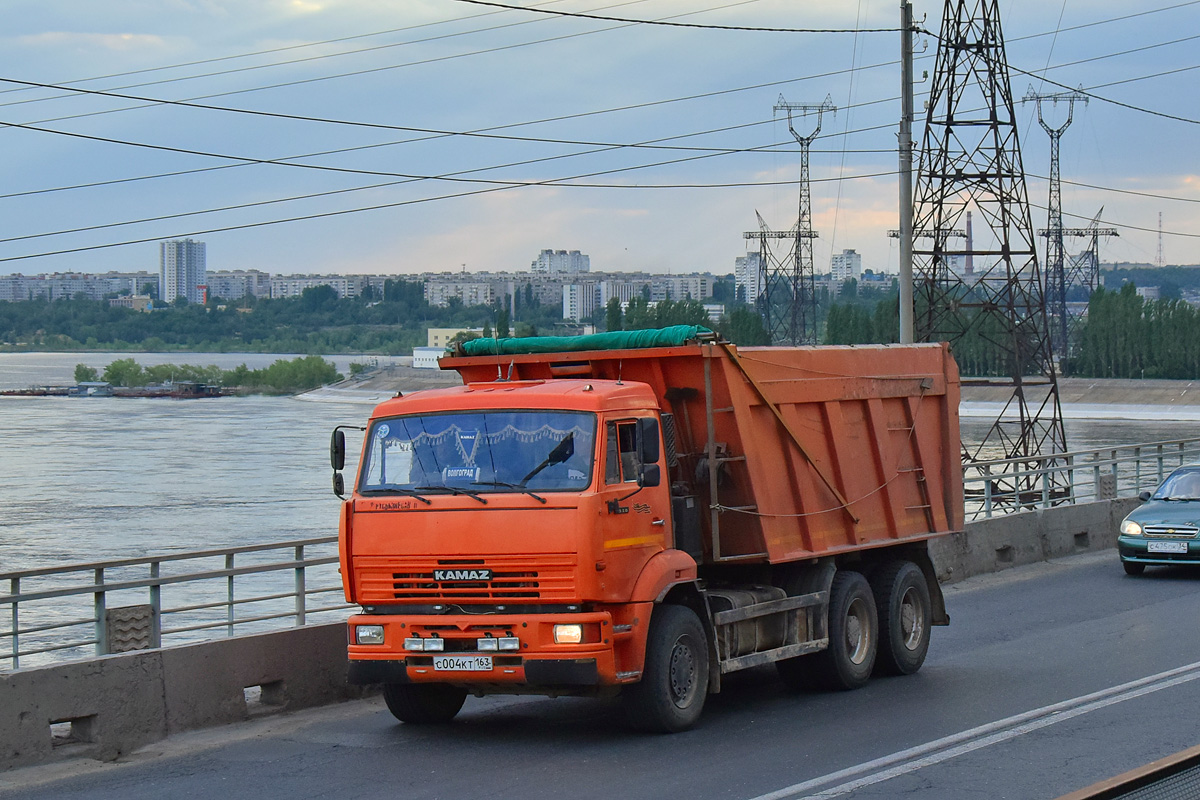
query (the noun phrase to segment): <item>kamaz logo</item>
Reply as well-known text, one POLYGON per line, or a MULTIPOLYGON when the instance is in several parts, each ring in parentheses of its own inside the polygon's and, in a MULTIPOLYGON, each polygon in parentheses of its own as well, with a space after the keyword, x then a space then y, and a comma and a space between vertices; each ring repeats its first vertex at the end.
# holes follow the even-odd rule
POLYGON ((491 581, 493 574, 491 569, 444 569, 442 570, 433 570, 433 579, 440 582, 451 581, 491 581))

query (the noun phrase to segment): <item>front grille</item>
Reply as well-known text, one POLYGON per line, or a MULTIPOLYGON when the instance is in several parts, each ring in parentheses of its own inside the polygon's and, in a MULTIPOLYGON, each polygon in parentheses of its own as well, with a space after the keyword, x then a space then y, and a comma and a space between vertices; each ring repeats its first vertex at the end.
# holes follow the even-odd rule
POLYGON ((1163 525, 1146 525, 1143 530, 1146 536, 1182 538, 1194 538, 1200 530, 1195 525, 1179 525, 1175 526, 1163 525))
POLYGON ((575 556, 570 554, 551 555, 519 555, 485 556, 470 561, 470 566, 492 570, 491 580, 453 581, 438 581, 433 578, 434 570, 465 566, 462 559, 437 559, 424 556, 402 557, 360 557, 355 564, 359 587, 358 600, 364 604, 393 602, 397 600, 435 602, 567 602, 575 600, 575 556))

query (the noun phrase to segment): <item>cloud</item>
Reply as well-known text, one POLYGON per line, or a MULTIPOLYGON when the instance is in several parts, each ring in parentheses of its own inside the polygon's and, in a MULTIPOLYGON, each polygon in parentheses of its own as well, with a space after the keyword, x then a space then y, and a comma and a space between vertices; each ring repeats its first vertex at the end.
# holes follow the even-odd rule
POLYGON ((164 37, 150 34, 116 33, 82 33, 62 31, 49 31, 36 34, 17 37, 18 45, 31 48, 66 48, 78 51, 89 50, 105 50, 119 52, 159 51, 168 49, 169 45, 164 37))

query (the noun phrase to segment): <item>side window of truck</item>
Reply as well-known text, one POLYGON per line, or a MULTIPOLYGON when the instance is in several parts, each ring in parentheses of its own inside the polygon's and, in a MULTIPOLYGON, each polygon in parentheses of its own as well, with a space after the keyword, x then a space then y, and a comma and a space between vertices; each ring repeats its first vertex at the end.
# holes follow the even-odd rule
POLYGON ((637 481, 639 468, 637 457, 637 426, 635 420, 607 423, 605 475, 607 484, 613 484, 637 481))

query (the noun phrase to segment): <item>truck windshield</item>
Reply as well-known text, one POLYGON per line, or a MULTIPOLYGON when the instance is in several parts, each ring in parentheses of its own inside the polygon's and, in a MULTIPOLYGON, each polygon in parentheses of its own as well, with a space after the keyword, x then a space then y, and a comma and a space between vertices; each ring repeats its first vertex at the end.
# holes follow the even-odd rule
POLYGON ((491 493, 531 490, 540 492, 578 491, 591 484, 596 418, 589 413, 533 410, 456 412, 378 419, 371 427, 358 490, 365 493, 463 491, 491 493))

